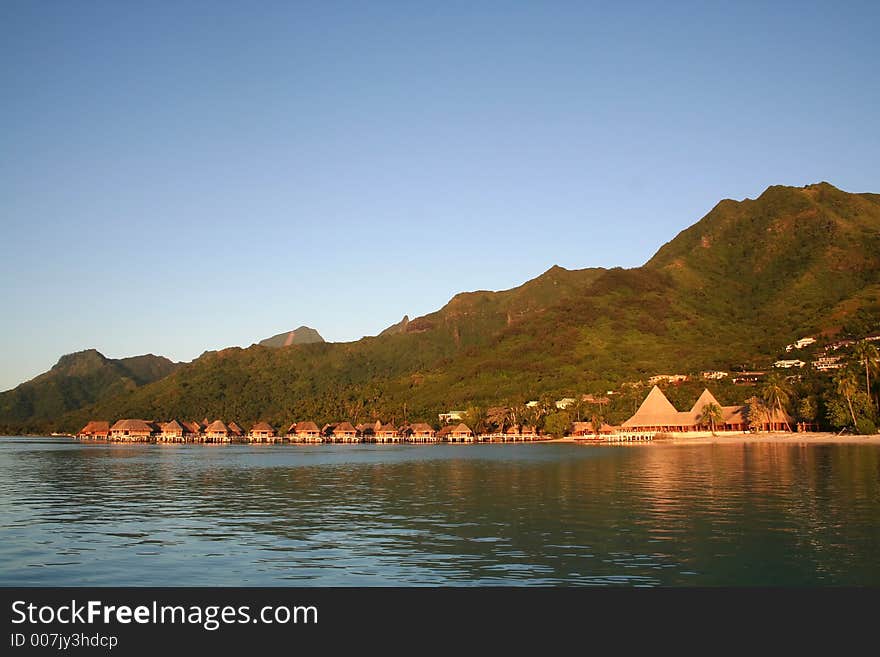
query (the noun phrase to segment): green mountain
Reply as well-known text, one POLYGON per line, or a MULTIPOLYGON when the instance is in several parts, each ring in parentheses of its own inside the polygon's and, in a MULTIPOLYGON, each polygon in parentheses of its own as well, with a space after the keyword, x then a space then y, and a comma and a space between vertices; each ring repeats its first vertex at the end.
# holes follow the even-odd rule
POLYGON ((0 426, 17 427, 21 430, 36 430, 66 413, 94 403, 100 400, 122 394, 159 380, 170 374, 178 365, 167 359, 151 354, 121 359, 108 359, 96 350, 91 349, 62 356, 50 370, 8 391, 0 393, 0 426))
POLYGON ((598 392, 654 374, 731 368, 736 365, 767 366, 787 343, 806 334, 835 334, 880 327, 880 195, 847 193, 824 183, 799 188, 771 187, 755 200, 721 202, 696 224, 683 231, 640 268, 566 270, 558 266, 514 289, 498 292, 479 291, 455 295, 441 310, 396 325, 392 331, 350 343, 293 344, 285 350, 259 346, 208 353, 156 383, 130 390, 58 419, 57 426, 75 427, 90 418, 147 417, 222 417, 246 423, 262 418, 279 425, 298 419, 357 421, 377 416, 390 421, 435 419, 437 412, 474 404, 520 403, 546 395, 569 396, 579 392, 598 392))
POLYGON ((258 345, 275 348, 285 347, 296 344, 302 344, 323 343, 324 340, 317 330, 305 326, 301 326, 291 331, 285 332, 260 341, 258 345))

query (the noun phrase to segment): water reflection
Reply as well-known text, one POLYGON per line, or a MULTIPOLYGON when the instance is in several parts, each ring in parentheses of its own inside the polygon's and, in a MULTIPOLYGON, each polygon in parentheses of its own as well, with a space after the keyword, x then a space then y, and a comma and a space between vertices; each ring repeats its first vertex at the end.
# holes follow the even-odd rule
POLYGON ((880 449, 857 445, 770 445, 595 447, 567 445, 381 446, 208 446, 88 445, 56 440, 0 439, 0 584, 73 585, 282 585, 286 583, 332 585, 533 584, 718 585, 880 584, 880 570, 874 557, 880 544, 880 449))

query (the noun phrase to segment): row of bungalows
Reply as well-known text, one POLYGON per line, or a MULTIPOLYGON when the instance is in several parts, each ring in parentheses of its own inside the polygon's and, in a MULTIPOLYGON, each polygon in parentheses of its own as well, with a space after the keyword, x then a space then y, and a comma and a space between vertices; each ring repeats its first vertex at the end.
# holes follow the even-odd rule
MULTIPOLYGON (((493 436, 478 436, 465 424, 448 425, 437 431, 427 423, 413 423, 399 427, 379 422, 354 426, 348 422, 327 424, 320 428, 313 421, 302 421, 291 424, 285 434, 281 435, 271 424, 262 421, 254 424, 248 432, 244 432, 235 422, 226 423, 220 419, 210 422, 206 419, 201 422, 173 420, 166 422, 149 421, 138 419, 123 419, 110 426, 109 422, 91 421, 77 434, 78 438, 122 442, 198 443, 263 442, 280 442, 284 440, 303 443, 359 443, 364 442, 387 443, 434 443, 438 442, 463 443, 489 441, 493 436)), ((531 427, 515 427, 500 435, 507 440, 524 440, 537 439, 537 433, 531 427)))
POLYGON ((111 427, 108 421, 91 421, 76 434, 79 439, 119 442, 157 442, 170 443, 203 442, 214 443, 241 441, 245 435, 243 431, 234 421, 227 425, 219 419, 213 422, 180 421, 176 419, 166 422, 127 418, 116 421, 111 427))
POLYGON ((748 406, 740 405, 722 406, 706 388, 689 411, 678 411, 658 387, 654 386, 633 416, 621 424, 619 431, 623 433, 641 432, 666 433, 704 432, 712 429, 702 419, 703 409, 709 405, 715 405, 720 409, 722 418, 715 426, 715 431, 742 432, 748 431, 754 426, 763 430, 776 431, 785 429, 791 426, 793 419, 783 411, 776 410, 757 423, 750 423, 748 406))
POLYGON ((526 442, 542 440, 547 437, 538 432, 535 427, 524 425, 513 425, 503 430, 488 434, 483 434, 475 436, 475 441, 480 442, 526 442))
POLYGON ((604 422, 601 423, 598 432, 596 430, 592 422, 586 422, 578 421, 571 424, 569 435, 575 438, 588 438, 600 436, 607 436, 616 432, 617 428, 604 422))

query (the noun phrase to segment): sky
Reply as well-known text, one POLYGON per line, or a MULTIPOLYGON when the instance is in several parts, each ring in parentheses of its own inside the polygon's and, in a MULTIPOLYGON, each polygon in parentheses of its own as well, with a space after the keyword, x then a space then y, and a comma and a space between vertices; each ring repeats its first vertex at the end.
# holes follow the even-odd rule
POLYGON ((755 198, 771 184, 803 185, 825 180, 849 192, 880 191, 880 77, 880 3, 618 2, 58 2, 4 0, 0 8, 0 391, 48 370, 63 353, 94 347, 110 358, 153 353, 188 362, 206 350, 243 345, 306 324, 330 341, 354 341, 400 320, 437 310, 459 291, 512 288, 552 267, 637 266, 724 198, 755 198))

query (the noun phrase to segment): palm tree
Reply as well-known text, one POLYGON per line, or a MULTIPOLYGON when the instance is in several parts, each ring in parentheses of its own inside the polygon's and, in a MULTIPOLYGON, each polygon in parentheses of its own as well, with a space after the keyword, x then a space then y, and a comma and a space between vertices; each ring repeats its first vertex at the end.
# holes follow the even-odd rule
POLYGON ((857 425, 853 407, 852 400, 858 389, 858 385, 855 373, 849 370, 842 370, 835 378, 836 392, 846 399, 853 423, 854 429, 857 425))
POLYGON ((594 434, 598 436, 601 431, 602 425, 604 420, 602 416, 598 411, 594 411, 591 415, 591 427, 593 430, 594 434))
POLYGON ((853 353, 858 362, 864 366, 865 374, 866 392, 870 398, 871 394, 870 379, 870 372, 877 372, 878 363, 880 360, 880 354, 876 346, 866 340, 862 340, 856 344, 853 353))
POLYGON ((482 407, 478 406, 472 406, 465 412, 465 420, 475 434, 484 433, 486 428, 487 420, 486 410, 482 407))
POLYGON ((716 424, 723 422, 723 413, 721 407, 717 404, 711 401, 703 406, 700 417, 700 424, 710 426, 713 437, 716 435, 716 424))
POLYGON ((791 431, 789 423, 787 421, 787 416, 785 409, 789 402, 791 393, 791 389, 787 381, 779 374, 774 372, 768 376, 762 390, 762 398, 770 413, 770 427, 772 431, 772 417, 778 414, 782 415, 787 430, 791 431))

